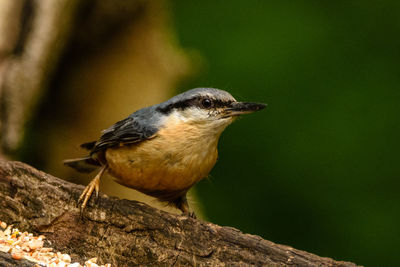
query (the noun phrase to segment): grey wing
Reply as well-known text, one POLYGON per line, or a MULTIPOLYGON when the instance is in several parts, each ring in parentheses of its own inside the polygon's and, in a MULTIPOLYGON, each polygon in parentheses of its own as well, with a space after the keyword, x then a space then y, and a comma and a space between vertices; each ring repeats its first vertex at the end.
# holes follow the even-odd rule
POLYGON ((123 120, 119 121, 109 128, 103 131, 103 133, 99 140, 92 145, 94 146, 90 149, 92 154, 105 149, 123 144, 124 145, 139 142, 151 138, 155 135, 157 131, 157 127, 138 122, 141 120, 135 120, 135 118, 131 116, 123 120))

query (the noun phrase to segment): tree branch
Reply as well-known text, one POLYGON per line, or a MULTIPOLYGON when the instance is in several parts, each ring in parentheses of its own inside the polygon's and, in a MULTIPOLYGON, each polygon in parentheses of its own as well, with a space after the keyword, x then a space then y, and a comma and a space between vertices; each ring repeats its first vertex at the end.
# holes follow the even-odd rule
POLYGON ((84 262, 88 258, 97 257, 101 263, 111 263, 116 266, 139 265, 190 265, 213 266, 225 264, 229 266, 248 265, 267 266, 357 266, 352 263, 336 261, 265 240, 258 236, 243 234, 239 230, 229 227, 223 227, 184 216, 175 215, 158 210, 140 202, 124 200, 100 194, 97 205, 92 200, 81 218, 76 202, 84 186, 70 183, 39 171, 23 163, 0 160, 0 219, 13 224, 23 231, 31 231, 45 235, 52 247, 65 253, 69 253, 74 261, 84 262))

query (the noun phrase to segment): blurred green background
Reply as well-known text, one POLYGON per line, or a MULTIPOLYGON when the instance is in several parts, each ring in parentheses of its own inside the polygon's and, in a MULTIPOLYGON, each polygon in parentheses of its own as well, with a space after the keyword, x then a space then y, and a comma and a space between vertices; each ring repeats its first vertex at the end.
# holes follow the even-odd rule
POLYGON ((201 86, 216 87, 230 91, 238 100, 256 101, 268 103, 268 109, 241 119, 226 130, 220 141, 220 158, 209 179, 203 180, 196 188, 207 217, 213 222, 236 227, 247 233, 257 234, 272 241, 285 244, 321 255, 369 266, 397 266, 400 246, 399 143, 400 129, 400 67, 400 1, 229 1, 171 1, 170 6, 180 43, 183 47, 193 49, 193 56, 201 55, 203 61, 198 76, 180 87, 184 89, 201 86))

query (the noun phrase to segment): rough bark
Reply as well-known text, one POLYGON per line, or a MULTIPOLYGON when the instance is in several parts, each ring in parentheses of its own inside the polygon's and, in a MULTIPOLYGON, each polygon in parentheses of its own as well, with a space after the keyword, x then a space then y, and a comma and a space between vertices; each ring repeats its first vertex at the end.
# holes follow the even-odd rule
POLYGON ((23 267, 32 267, 36 265, 34 263, 27 260, 16 260, 12 258, 10 254, 3 252, 0 251, 0 266, 5 267, 10 267, 14 266, 23 267))
MULTIPOLYGON (((259 266, 357 266, 349 262, 336 261, 265 240, 258 236, 244 234, 233 228, 220 226, 181 215, 174 215, 161 211, 139 202, 119 199, 101 194, 96 202, 92 200, 82 216, 76 206, 76 202, 84 186, 70 183, 39 171, 23 163, 0 160, 0 219, 13 224, 21 230, 44 234, 54 248, 72 256, 73 261, 84 262, 87 258, 98 257, 101 263, 111 263, 115 266, 149 265, 166 266, 178 265, 215 266, 227 265, 232 266, 254 265, 259 266)), ((7 262, 7 255, 0 253, 0 263, 7 262)), ((9 265, 13 261, 8 258, 9 265)))

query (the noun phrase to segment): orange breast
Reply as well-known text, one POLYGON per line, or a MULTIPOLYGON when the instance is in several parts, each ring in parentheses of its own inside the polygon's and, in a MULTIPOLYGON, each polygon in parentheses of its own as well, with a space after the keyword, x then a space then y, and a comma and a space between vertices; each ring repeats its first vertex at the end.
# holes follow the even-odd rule
POLYGON ((197 126, 177 123, 176 124, 160 130, 155 138, 131 145, 107 149, 105 156, 109 167, 109 171, 116 179, 119 183, 151 195, 151 192, 183 191, 189 188, 207 175, 215 164, 217 159, 217 150, 218 136, 208 136, 201 131, 197 126))

